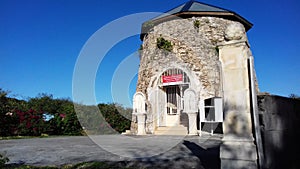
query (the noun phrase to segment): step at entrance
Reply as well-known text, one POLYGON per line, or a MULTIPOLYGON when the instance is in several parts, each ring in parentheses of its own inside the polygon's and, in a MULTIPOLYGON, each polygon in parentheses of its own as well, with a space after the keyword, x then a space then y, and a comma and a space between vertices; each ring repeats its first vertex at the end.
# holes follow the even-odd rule
POLYGON ((187 127, 184 127, 183 125, 180 125, 176 126, 168 126, 160 127, 156 128, 155 132, 153 133, 156 135, 186 135, 188 134, 187 127))

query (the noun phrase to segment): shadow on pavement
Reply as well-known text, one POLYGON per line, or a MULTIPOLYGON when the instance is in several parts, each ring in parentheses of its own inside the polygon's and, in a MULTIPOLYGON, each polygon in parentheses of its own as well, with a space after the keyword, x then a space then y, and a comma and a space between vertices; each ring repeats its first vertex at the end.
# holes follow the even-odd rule
POLYGON ((192 142, 185 140, 184 139, 183 145, 185 145, 192 153, 195 156, 199 159, 202 165, 205 169, 219 169, 220 167, 220 160, 219 156, 220 152, 219 146, 217 147, 216 147, 205 149, 193 142, 192 142))

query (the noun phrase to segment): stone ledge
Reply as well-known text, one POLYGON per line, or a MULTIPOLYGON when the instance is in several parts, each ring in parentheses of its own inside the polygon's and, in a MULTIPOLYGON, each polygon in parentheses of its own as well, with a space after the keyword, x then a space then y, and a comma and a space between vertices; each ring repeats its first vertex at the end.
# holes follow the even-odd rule
POLYGON ((226 160, 228 159, 224 160, 222 159, 221 169, 256 169, 258 168, 256 162, 250 161, 233 160, 226 160))
POLYGON ((248 142, 244 141, 242 142, 230 141, 226 141, 225 143, 224 141, 220 148, 220 157, 221 159, 230 160, 234 160, 241 161, 239 160, 246 161, 252 161, 256 162, 257 158, 257 156, 256 147, 252 141, 248 142))

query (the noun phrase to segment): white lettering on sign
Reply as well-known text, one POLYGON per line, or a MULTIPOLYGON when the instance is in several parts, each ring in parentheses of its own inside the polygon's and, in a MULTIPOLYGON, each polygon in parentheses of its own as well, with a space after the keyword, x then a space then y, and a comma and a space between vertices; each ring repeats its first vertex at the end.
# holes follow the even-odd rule
POLYGON ((163 84, 167 84, 177 82, 182 82, 183 80, 183 75, 181 74, 174 74, 176 75, 162 76, 162 80, 163 84))

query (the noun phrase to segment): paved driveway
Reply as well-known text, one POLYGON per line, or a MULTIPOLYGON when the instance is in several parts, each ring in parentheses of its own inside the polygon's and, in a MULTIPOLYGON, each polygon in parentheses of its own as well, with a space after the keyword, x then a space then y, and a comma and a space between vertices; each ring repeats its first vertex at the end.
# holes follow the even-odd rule
POLYGON ((0 153, 4 154, 10 159, 10 163, 22 163, 39 166, 50 165, 60 166, 60 165, 91 161, 129 161, 141 164, 146 167, 154 166, 164 168, 219 168, 220 163, 219 156, 219 146, 221 142, 221 135, 216 135, 212 136, 208 135, 204 135, 200 137, 196 136, 188 136, 184 137, 178 136, 133 136, 111 135, 110 135, 88 137, 84 136, 64 137, 43 138, 27 139, 5 140, 0 140, 0 153))

